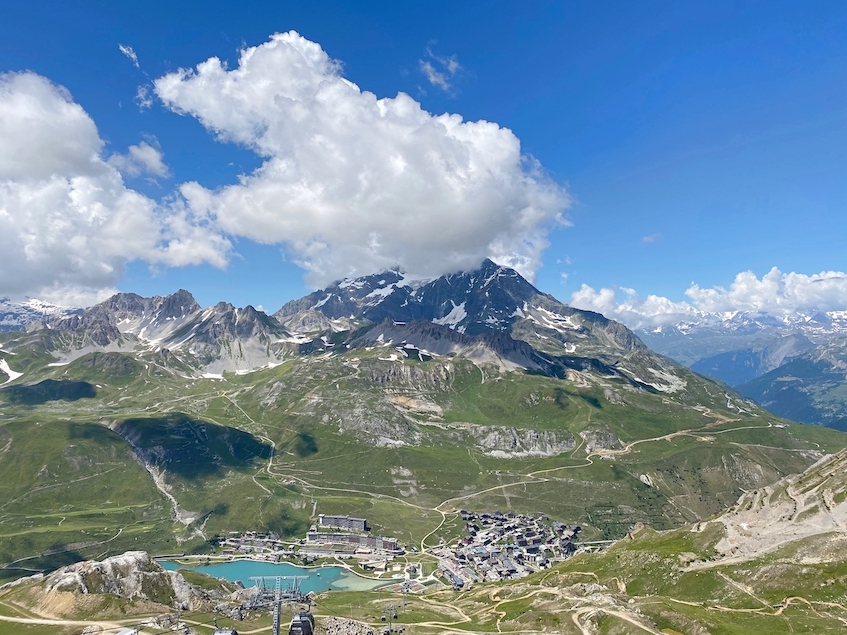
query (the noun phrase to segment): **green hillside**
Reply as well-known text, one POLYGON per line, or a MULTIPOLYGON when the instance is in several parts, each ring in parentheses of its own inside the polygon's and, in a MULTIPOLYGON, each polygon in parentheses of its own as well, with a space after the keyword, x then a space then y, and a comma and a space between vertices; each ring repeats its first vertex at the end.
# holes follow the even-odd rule
POLYGON ((0 488, 6 501, 0 514, 0 576, 8 579, 61 562, 139 547, 158 552, 203 550, 217 532, 254 529, 301 536, 317 513, 350 513, 367 517, 377 533, 395 535, 408 544, 452 538, 459 531, 458 509, 543 512, 556 519, 583 525, 586 538, 620 538, 637 522, 664 530, 714 514, 734 502, 743 489, 757 488, 806 467, 824 452, 844 446, 844 435, 835 431, 786 423, 687 370, 685 389, 672 392, 644 389, 622 379, 574 370, 561 379, 519 369, 511 372, 459 358, 391 359, 392 346, 357 347, 340 354, 315 353, 292 359, 274 368, 215 379, 189 378, 179 366, 165 365, 162 353, 85 355, 64 366, 47 366, 30 354, 23 377, 0 393, 0 488))

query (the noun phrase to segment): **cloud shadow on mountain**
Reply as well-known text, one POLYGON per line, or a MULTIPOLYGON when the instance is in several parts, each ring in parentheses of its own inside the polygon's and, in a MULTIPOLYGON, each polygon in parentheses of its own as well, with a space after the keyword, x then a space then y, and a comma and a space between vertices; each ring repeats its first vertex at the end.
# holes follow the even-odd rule
POLYGON ((76 401, 80 399, 96 397, 96 389, 94 385, 84 381, 46 379, 35 384, 10 386, 0 390, 0 396, 4 396, 7 401, 13 404, 31 406, 40 405, 50 401, 76 401))
POLYGON ((213 475, 221 475, 225 469, 249 469, 258 460, 267 459, 271 456, 272 446, 260 440, 248 432, 232 427, 220 425, 196 419, 181 413, 171 413, 165 416, 126 419, 117 425, 114 430, 131 444, 136 453, 142 461, 187 479, 195 479, 213 475))

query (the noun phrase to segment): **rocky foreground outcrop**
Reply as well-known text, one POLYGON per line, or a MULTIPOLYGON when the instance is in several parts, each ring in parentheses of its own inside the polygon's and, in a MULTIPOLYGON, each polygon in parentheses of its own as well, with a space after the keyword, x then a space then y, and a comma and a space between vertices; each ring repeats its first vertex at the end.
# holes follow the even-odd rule
POLYGON ((144 551, 132 551, 100 561, 85 561, 62 567, 44 578, 43 588, 48 595, 52 592, 69 592, 76 595, 109 594, 132 600, 140 599, 168 606, 176 606, 186 609, 199 608, 209 600, 208 593, 188 583, 180 573, 166 570, 144 551))

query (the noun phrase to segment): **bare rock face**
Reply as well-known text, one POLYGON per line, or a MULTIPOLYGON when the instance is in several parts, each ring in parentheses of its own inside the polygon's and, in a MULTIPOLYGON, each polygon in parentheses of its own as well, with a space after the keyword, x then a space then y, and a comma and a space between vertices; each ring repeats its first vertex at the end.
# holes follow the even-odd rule
POLYGON ((110 594, 129 599, 142 599, 166 605, 177 605, 191 608, 201 596, 198 590, 186 582, 182 575, 176 572, 166 571, 144 551, 131 551, 101 561, 86 561, 62 567, 46 577, 43 584, 46 591, 70 592, 76 594, 110 594))
POLYGON ((472 425, 467 428, 468 433, 473 437, 475 444, 485 453, 496 458, 520 458, 532 456, 541 457, 554 456, 573 449, 574 445, 574 438, 568 431, 519 429, 514 427, 472 425))
POLYGON ((377 360, 363 360, 359 365, 359 379, 364 386, 373 385, 381 386, 388 390, 412 390, 424 392, 445 392, 451 388, 455 373, 454 367, 450 362, 434 363, 425 367, 407 365, 377 360))
POLYGON ((346 317, 331 319, 322 313, 316 310, 309 309, 279 318, 280 324, 291 332, 302 334, 316 334, 349 330, 353 328, 353 321, 346 317))
POLYGON ((607 430, 594 429, 579 432, 585 443, 585 450, 590 453, 597 449, 604 450, 621 450, 623 446, 619 439, 614 434, 607 430))
MULTIPOLYGON (((798 561, 818 562, 837 561, 843 558, 845 540, 847 536, 847 450, 842 450, 838 454, 825 456, 801 474, 788 476, 771 485, 744 493, 733 508, 713 521, 724 526, 723 536, 714 547, 719 556, 716 562, 726 559, 748 560, 776 550, 785 545, 803 540, 808 542, 800 546, 794 556, 798 561)), ((689 568, 705 568, 709 563, 696 563, 689 568)))
POLYGON ((387 403, 359 403, 339 402, 331 405, 329 412, 322 417, 322 423, 335 423, 340 431, 355 435, 379 447, 394 447, 402 445, 421 445, 422 435, 415 423, 398 412, 396 408, 387 403))

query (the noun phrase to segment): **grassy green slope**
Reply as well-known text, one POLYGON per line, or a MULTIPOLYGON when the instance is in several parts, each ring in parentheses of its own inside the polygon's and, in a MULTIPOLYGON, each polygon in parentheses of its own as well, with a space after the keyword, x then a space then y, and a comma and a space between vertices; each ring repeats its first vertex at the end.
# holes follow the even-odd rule
POLYGON ((36 415, 7 421, 0 428, 0 561, 7 565, 0 570, 0 579, 14 578, 29 572, 54 568, 58 565, 107 552, 118 552, 142 544, 152 549, 167 549, 167 543, 173 539, 167 502, 155 488, 144 470, 135 460, 127 444, 117 435, 97 423, 42 419, 36 415))
MULTIPOLYGON (((158 352, 132 359, 122 354, 94 354, 57 368, 38 364, 34 353, 20 384, 32 385, 46 379, 89 383, 96 395, 73 400, 58 398, 31 404, 0 402, 0 430, 9 430, 15 443, 23 443, 22 429, 63 430, 55 436, 36 434, 26 437, 30 450, 0 453, 0 472, 22 492, 37 487, 43 466, 50 474, 70 444, 95 457, 108 451, 111 461, 124 467, 73 489, 74 510, 104 510, 147 504, 147 516, 135 520, 149 535, 153 550, 192 550, 214 533, 242 529, 268 529, 300 536, 316 513, 355 513, 368 517, 375 530, 415 542, 455 536, 459 528, 455 512, 462 508, 544 512, 561 521, 582 523, 587 537, 618 538, 637 522, 665 529, 708 516, 731 504, 741 492, 805 468, 822 452, 843 448, 845 436, 837 431, 787 424, 691 374, 684 389, 672 394, 638 389, 623 381, 574 372, 566 380, 521 372, 504 373, 459 359, 389 361, 392 348, 379 346, 335 355, 316 354, 291 360, 273 369, 216 379, 189 379, 158 352), (568 448, 556 455, 495 458, 471 432, 473 427, 555 434, 568 448), (138 458, 164 471, 161 484, 177 501, 187 523, 174 523, 172 504, 156 486, 138 458), (97 430, 71 443, 72 429, 97 430), (102 477, 105 490, 92 487, 102 477)), ((103 522, 96 540, 75 529, 59 537, 55 526, 61 518, 35 514, 25 501, 0 517, 0 535, 16 536, 0 562, 47 551, 50 546, 104 540, 130 521, 103 522)), ((63 508, 64 489, 44 491, 44 515, 63 508)), ((127 546, 122 534, 99 549, 112 554, 127 546)), ((98 473, 93 465, 79 476, 98 473)))
MULTIPOLYGON (((590 633, 676 635, 744 635, 748 633, 840 633, 847 618, 847 564, 843 559, 845 536, 843 525, 822 523, 822 518, 844 519, 847 487, 847 453, 843 452, 799 474, 745 495, 731 511, 701 522, 660 533, 648 527, 637 529, 601 553, 583 553, 523 579, 474 586, 459 593, 434 585, 422 596, 403 597, 384 592, 335 592, 318 595, 315 610, 319 623, 328 616, 349 617, 377 626, 389 603, 398 609, 397 623, 418 635, 441 633, 529 633, 552 632, 577 635, 590 633), (740 541, 755 544, 771 523, 764 511, 773 508, 792 531, 781 534, 778 541, 751 550, 734 551, 724 544, 730 526, 744 520, 753 522, 740 541)), ((0 594, 0 614, 23 616, 35 581, 0 594)), ((429 556, 411 555, 408 559, 430 572, 435 564, 429 556)), ((191 618, 208 624, 208 615, 195 614, 191 618)), ((341 500, 356 510, 356 499, 345 497, 341 500)), ((100 611, 98 619, 120 614, 100 611)))

